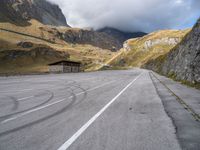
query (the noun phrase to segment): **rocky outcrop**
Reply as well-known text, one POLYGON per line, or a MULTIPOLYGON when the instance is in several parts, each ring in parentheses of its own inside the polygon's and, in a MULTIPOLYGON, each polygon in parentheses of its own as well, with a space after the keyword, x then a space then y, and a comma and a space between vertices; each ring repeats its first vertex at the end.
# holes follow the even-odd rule
POLYGON ((144 43, 144 48, 147 49, 152 48, 154 46, 159 44, 159 45, 163 44, 164 45, 173 45, 171 46, 175 45, 174 46, 178 44, 180 42, 181 38, 176 38, 178 37, 174 38, 170 37, 166 37, 164 38, 152 40, 149 40, 144 43))
POLYGON ((143 66, 146 68, 151 69, 162 74, 172 77, 175 79, 183 81, 187 81, 193 83, 200 83, 200 18, 195 25, 190 33, 186 35, 184 39, 174 48, 167 54, 160 57, 154 60, 149 61, 146 65, 143 66))
POLYGON ((31 19, 35 19, 44 24, 50 25, 61 26, 68 26, 66 22, 65 16, 63 14, 60 8, 56 5, 46 1, 47 0, 1 0, 0 11, 0 22, 10 22, 19 25, 29 25, 28 21, 31 19))
POLYGON ((129 44, 128 45, 128 41, 125 41, 123 45, 123 50, 126 51, 131 51, 131 48, 129 44))
POLYGON ((31 42, 20 42, 16 44, 18 45, 16 46, 19 46, 23 48, 29 48, 33 47, 34 44, 31 42))

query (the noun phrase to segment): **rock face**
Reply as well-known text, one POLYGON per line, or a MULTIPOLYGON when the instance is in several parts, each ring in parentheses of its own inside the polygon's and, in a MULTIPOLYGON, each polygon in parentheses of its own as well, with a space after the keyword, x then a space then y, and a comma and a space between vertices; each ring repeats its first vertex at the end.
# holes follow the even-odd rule
POLYGON ((164 38, 152 40, 149 40, 144 43, 144 48, 147 49, 148 49, 156 45, 160 44, 171 45, 175 45, 179 43, 181 39, 182 38, 175 38, 168 37, 164 38))
POLYGON ((61 26, 68 26, 66 22, 65 16, 63 14, 60 8, 56 5, 46 1, 47 0, 1 0, 0 11, 0 22, 10 22, 19 25, 29 25, 28 21, 31 19, 35 19, 44 24, 50 25, 61 26))
POLYGON ((29 48, 33 47, 33 43, 29 42, 20 42, 16 45, 19 46, 21 46, 23 48, 29 48))
POLYGON ((148 62, 144 67, 172 77, 178 80, 186 81, 194 83, 200 83, 200 19, 199 19, 189 34, 187 34, 180 44, 179 44, 174 48, 166 55, 161 56, 158 58, 154 60, 148 62))
POLYGON ((131 47, 129 46, 128 41, 125 41, 123 45, 123 49, 126 51, 131 51, 131 47))

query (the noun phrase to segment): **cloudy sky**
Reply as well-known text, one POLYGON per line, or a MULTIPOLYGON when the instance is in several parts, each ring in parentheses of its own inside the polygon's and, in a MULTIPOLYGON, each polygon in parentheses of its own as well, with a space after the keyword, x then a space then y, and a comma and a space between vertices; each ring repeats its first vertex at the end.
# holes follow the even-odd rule
POLYGON ((128 31, 139 31, 150 32, 155 30, 164 29, 182 29, 187 28, 192 26, 200 15, 200 0, 48 0, 59 5, 65 15, 67 19, 68 24, 74 27, 91 27, 97 29, 107 26, 108 27, 113 27, 121 30, 128 31))

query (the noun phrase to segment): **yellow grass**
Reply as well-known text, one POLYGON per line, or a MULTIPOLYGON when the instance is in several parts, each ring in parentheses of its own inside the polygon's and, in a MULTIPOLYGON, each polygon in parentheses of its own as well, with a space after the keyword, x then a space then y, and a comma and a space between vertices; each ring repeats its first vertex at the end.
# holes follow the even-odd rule
POLYGON ((128 45, 129 46, 131 50, 129 51, 125 51, 124 49, 120 56, 110 62, 110 65, 116 66, 135 67, 140 67, 148 61, 152 59, 154 59, 160 56, 161 55, 168 53, 175 45, 171 45, 164 43, 156 44, 149 48, 145 48, 145 42, 150 40, 153 41, 160 39, 167 38, 178 38, 183 39, 184 36, 189 32, 190 32, 190 29, 185 29, 187 30, 163 30, 154 32, 149 34, 145 36, 144 37, 131 39, 127 41, 128 45), (119 63, 123 61, 126 62, 123 64, 119 63))
MULTIPOLYGON (((66 42, 56 37, 48 31, 55 32, 54 28, 61 32, 64 32, 68 30, 72 30, 73 32, 77 32, 81 29, 75 28, 77 29, 73 29, 66 27, 56 27, 52 26, 44 25, 40 23, 35 20, 30 20, 31 26, 22 27, 9 23, 0 23, 0 28, 11 30, 16 32, 23 33, 46 39, 55 39, 56 44, 54 44, 35 38, 18 34, 8 32, 4 31, 0 31, 0 51, 16 50, 20 49, 21 50, 28 51, 32 49, 32 48, 23 48, 16 45, 22 41, 31 42, 34 44, 33 48, 35 47, 45 46, 50 47, 58 51, 64 51, 70 54, 70 60, 78 61, 82 62, 85 70, 90 71, 96 69, 100 64, 104 63, 112 58, 116 53, 109 50, 98 48, 90 45, 66 43, 66 42), (42 31, 41 29, 42 26, 42 31)), ((37 62, 30 60, 32 58, 27 58, 27 60, 20 60, 20 62, 3 60, 4 61, 0 60, 0 73, 4 73, 15 72, 19 73, 22 72, 24 73, 29 72, 44 72, 48 71, 47 64, 51 61, 57 61, 54 58, 37 62), (24 65, 27 61, 29 65, 24 65)), ((42 56, 40 59, 43 60, 42 56)))

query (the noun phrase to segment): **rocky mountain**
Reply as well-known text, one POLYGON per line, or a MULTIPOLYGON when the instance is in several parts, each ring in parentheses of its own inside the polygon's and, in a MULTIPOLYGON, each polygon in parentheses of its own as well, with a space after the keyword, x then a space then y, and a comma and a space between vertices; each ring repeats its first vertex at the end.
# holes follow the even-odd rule
POLYGON ((154 32, 142 37, 130 39, 125 42, 124 43, 123 48, 120 55, 109 64, 116 67, 140 67, 148 61, 155 58, 159 57, 159 56, 167 53, 171 50, 170 49, 177 45, 182 39, 190 30, 190 29, 186 30, 163 30, 154 32))
POLYGON ((104 49, 108 49, 112 51, 117 51, 123 47, 123 44, 126 39, 130 37, 140 37, 146 34, 141 32, 135 33, 127 33, 114 29, 109 29, 95 31, 93 30, 87 29, 69 28, 65 30, 58 30, 54 28, 55 29, 50 32, 52 33, 57 37, 69 43, 76 44, 90 44, 90 45, 104 49))
POLYGON ((146 68, 151 69, 157 72, 168 76, 180 81, 198 84, 200 84, 200 19, 199 19, 193 28, 191 32, 187 34, 181 42, 167 54, 161 56, 156 59, 150 61, 145 65, 143 66, 146 68))
POLYGON ((72 29, 67 29, 66 31, 62 32, 58 31, 55 35, 61 39, 69 43, 78 44, 89 44, 99 48, 108 49, 112 51, 116 51, 122 48, 123 42, 122 42, 114 37, 106 33, 94 31, 92 30, 80 29, 76 29, 70 28, 72 29))
POLYGON ((109 27, 106 27, 98 30, 97 31, 101 33, 105 33, 109 35, 110 36, 111 36, 118 41, 119 41, 119 44, 120 42, 122 47, 123 45, 123 43, 127 40, 133 38, 141 37, 147 34, 148 33, 140 32, 127 32, 121 31, 117 29, 109 27))
POLYGON ((28 21, 31 19, 35 19, 44 24, 59 26, 68 26, 64 15, 63 14, 60 8, 56 5, 49 2, 45 0, 1 0, 0 4, 0 22, 8 22, 19 25, 24 26, 31 24, 28 21))

